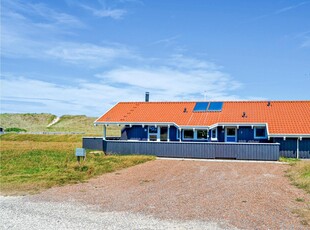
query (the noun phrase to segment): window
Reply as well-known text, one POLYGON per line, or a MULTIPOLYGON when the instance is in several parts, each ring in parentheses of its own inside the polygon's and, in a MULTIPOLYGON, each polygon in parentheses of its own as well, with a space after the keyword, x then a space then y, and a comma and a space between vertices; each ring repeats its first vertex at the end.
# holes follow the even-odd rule
POLYGON ((158 133, 158 128, 154 126, 149 126, 148 129, 148 140, 151 141, 158 141, 159 138, 158 133))
POLYGON ((215 128, 211 130, 211 141, 217 141, 217 128, 215 128))
POLYGON ((193 139, 194 137, 194 131, 192 130, 184 130, 183 133, 183 138, 186 139, 193 139))
POLYGON ((208 130, 197 130, 197 139, 207 139, 208 137, 208 130))
POLYGON ((254 130, 254 138, 257 139, 265 139, 267 138, 266 127, 255 127, 254 130))
POLYGON ((149 133, 157 133, 157 127, 153 126, 149 126, 149 133))
POLYGON ((227 128, 227 134, 225 135, 230 136, 235 136, 236 134, 236 129, 234 128, 227 128))

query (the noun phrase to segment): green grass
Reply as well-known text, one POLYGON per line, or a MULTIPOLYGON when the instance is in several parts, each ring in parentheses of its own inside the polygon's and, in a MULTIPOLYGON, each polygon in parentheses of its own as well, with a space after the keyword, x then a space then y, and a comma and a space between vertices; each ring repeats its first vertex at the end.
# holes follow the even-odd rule
POLYGON ((54 119, 55 115, 45 113, 39 114, 29 113, 23 114, 3 113, 5 114, 0 114, 0 127, 7 128, 14 127, 22 129, 26 129, 28 131, 33 132, 40 131, 44 131, 44 130, 49 123, 54 119))
POLYGON ((287 170, 286 175, 289 177, 293 184, 299 188, 303 189, 308 193, 310 194, 310 161, 299 161, 292 163, 290 168, 287 170))
MULTIPOLYGON (((299 188, 305 190, 309 195, 310 193, 310 161, 295 160, 289 159, 291 160, 285 161, 290 163, 290 167, 286 172, 286 177, 287 175, 290 179, 293 185, 297 186, 299 188)), ((301 223, 306 226, 310 225, 310 206, 309 202, 307 202, 306 207, 298 209, 293 210, 293 213, 298 215, 301 219, 301 223)), ((307 201, 303 198, 298 197, 294 200, 297 202, 305 202, 307 201)))
POLYGON ((294 158, 292 158, 280 157, 279 161, 281 162, 285 162, 288 163, 293 164, 300 161, 300 159, 294 158))
MULTIPOLYGON (((49 127, 46 126, 51 123, 56 117, 55 115, 51 114, 42 113, 42 114, 29 113, 25 114, 12 114, 7 113, 3 114, 0 114, 0 127, 5 128, 9 128, 13 127, 26 130, 29 132, 73 132, 84 133, 84 135, 98 136, 102 136, 103 130, 102 126, 94 126, 93 122, 98 118, 96 117, 88 117, 84 115, 65 115, 61 116, 59 121, 53 125, 49 127)), ((107 136, 120 136, 121 127, 115 126, 109 126, 107 129, 107 136)))
POLYGON ((51 135, 43 134, 45 135, 31 134, 22 134, 8 133, 10 134, 5 134, 0 136, 0 140, 5 141, 24 141, 43 142, 82 142, 82 139, 83 135, 77 135, 79 134, 73 135, 51 135))
POLYGON ((0 175, 1 194, 10 195, 18 195, 22 194, 35 193, 48 188, 62 185, 87 181, 89 178, 138 164, 155 159, 155 157, 149 156, 134 155, 122 156, 108 156, 101 154, 88 152, 86 160, 78 164, 77 160, 74 154, 76 148, 81 146, 81 141, 77 141, 76 137, 70 137, 70 135, 52 135, 54 138, 43 135, 9 135, 1 136, 0 140, 1 148, 0 152, 1 156, 0 175), (23 136, 23 140, 19 139, 23 136))

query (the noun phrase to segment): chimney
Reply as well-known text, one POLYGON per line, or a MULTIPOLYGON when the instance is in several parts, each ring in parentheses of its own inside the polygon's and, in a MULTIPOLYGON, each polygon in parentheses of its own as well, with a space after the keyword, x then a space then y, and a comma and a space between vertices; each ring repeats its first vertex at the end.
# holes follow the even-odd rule
POLYGON ((149 92, 146 92, 145 95, 145 102, 149 102, 149 92))

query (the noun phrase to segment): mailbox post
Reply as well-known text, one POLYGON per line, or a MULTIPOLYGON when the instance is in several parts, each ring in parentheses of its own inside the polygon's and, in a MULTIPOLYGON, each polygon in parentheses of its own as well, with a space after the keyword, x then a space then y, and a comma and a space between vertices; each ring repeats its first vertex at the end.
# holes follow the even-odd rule
POLYGON ((77 158, 77 160, 80 164, 80 158, 82 157, 85 162, 86 156, 86 150, 83 148, 76 148, 76 150, 75 154, 77 158))

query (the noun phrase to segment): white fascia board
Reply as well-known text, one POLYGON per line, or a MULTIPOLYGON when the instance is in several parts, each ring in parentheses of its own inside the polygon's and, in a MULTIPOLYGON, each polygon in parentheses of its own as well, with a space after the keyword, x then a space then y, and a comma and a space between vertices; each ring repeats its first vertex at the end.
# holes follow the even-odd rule
POLYGON ((231 127, 235 126, 237 127, 237 126, 241 127, 239 126, 265 126, 268 130, 268 124, 266 123, 216 123, 208 127, 211 129, 215 128, 219 126, 233 126, 231 127))
POLYGON ((210 126, 180 126, 181 129, 194 129, 196 130, 207 129, 208 131, 209 127, 210 126))
POLYGON ((97 121, 103 116, 109 112, 118 104, 119 104, 119 102, 117 103, 113 106, 106 112, 102 115, 97 118, 93 123, 96 125, 100 124, 102 123, 97 121))
POLYGON ((153 125, 162 126, 160 125, 169 126, 167 125, 179 127, 178 125, 172 122, 127 122, 129 121, 125 122, 110 122, 106 121, 108 122, 98 122, 95 124, 100 125, 153 125))

